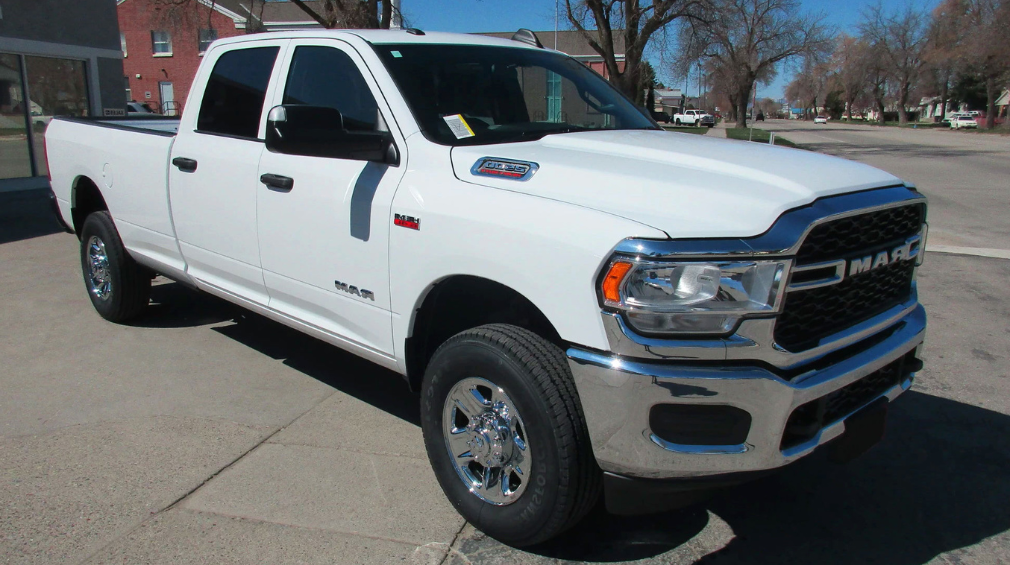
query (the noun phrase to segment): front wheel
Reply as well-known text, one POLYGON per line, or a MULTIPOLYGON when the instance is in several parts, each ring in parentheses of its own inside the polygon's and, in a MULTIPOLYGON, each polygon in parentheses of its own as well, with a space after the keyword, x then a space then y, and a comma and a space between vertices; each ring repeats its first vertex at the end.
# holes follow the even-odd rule
POLYGON ((513 546, 526 546, 545 541, 577 523, 598 499, 601 487, 601 473, 594 459, 580 403, 565 356, 557 346, 522 328, 497 323, 468 330, 451 338, 438 349, 427 368, 422 387, 421 424, 428 456, 442 489, 460 514, 488 535, 513 546))
POLYGON ((96 211, 86 218, 81 230, 81 262, 85 285, 92 303, 97 312, 108 321, 122 323, 138 316, 149 303, 151 284, 150 273, 134 261, 125 249, 109 213, 96 211))

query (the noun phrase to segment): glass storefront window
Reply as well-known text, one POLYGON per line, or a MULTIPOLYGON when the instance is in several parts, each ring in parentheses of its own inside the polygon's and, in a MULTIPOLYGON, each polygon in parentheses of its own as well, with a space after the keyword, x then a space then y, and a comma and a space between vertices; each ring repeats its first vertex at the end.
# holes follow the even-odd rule
POLYGON ((38 175, 48 174, 43 141, 44 131, 54 116, 68 116, 85 117, 89 115, 89 101, 85 65, 84 61, 34 56, 24 56, 30 101, 30 118, 34 134, 34 147, 38 175))
POLYGON ((29 138, 26 125, 21 67, 19 55, 0 53, 0 179, 18 178, 32 176, 31 160, 28 143, 29 138))

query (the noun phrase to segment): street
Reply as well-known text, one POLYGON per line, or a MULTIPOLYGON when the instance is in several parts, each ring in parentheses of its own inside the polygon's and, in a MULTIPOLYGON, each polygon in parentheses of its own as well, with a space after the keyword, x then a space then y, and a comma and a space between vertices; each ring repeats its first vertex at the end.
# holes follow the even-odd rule
POLYGON ((907 181, 913 182, 930 199, 929 220, 929 242, 933 245, 1003 249, 1010 249, 1010 215, 1006 214, 1007 192, 1010 187, 1010 136, 960 131, 883 127, 835 122, 819 125, 800 120, 771 120, 757 123, 756 127, 779 133, 788 139, 809 149, 855 160, 883 169, 907 181))
MULTIPOLYGON (((419 426, 418 401, 400 376, 230 304, 158 278, 149 314, 131 326, 105 323, 93 310, 81 280, 77 238, 58 231, 41 192, 0 193, 0 359, 0 562, 24 564, 87 563, 567 563, 572 562, 897 564, 1010 562, 1010 323, 1010 260, 930 251, 918 276, 920 297, 930 316, 923 371, 891 408, 885 440, 858 460, 841 467, 817 453, 768 478, 722 491, 695 506, 661 515, 625 518, 608 515, 599 507, 577 528, 542 546, 523 551, 503 546, 466 524, 445 499, 427 462, 419 426)), ((1010 252, 1010 137, 783 121, 760 124, 808 148, 866 162, 913 182, 930 198, 930 246, 1010 252)))

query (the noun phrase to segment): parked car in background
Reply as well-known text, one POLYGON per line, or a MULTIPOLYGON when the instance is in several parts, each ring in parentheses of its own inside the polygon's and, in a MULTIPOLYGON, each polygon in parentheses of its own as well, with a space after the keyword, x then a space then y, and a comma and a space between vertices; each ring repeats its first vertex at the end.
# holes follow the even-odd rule
POLYGON ((827 124, 828 119, 827 117, 818 115, 813 120, 814 124, 827 124))
POLYGON ((53 117, 53 116, 44 110, 40 105, 33 101, 31 101, 29 106, 32 124, 36 129, 43 128, 49 124, 53 117))
POLYGON ((978 128, 978 124, 974 117, 964 114, 962 114, 950 122, 950 127, 953 129, 978 128))
POLYGON ((664 112, 656 111, 650 111, 650 114, 653 119, 660 123, 671 123, 671 115, 664 112))
POLYGON ((758 113, 755 119, 757 121, 765 121, 765 116, 763 112, 758 112, 758 113))
POLYGON ((715 118, 703 110, 688 110, 675 114, 672 116, 674 124, 681 125, 702 126, 713 127, 715 124, 715 118))
POLYGON ((145 103, 131 101, 127 103, 127 115, 137 117, 152 116, 156 113, 145 103))

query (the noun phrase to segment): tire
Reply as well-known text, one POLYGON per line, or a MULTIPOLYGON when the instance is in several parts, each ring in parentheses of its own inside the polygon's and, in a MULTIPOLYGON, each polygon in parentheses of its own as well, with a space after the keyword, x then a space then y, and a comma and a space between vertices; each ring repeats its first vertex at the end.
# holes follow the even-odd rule
POLYGON ((124 323, 140 315, 150 301, 151 273, 133 260, 124 247, 109 213, 104 211, 90 214, 84 222, 81 233, 81 264, 85 286, 94 308, 106 320, 116 323, 124 323))
POLYGON ((676 122, 675 125, 679 126, 681 125, 681 121, 678 117, 675 122, 676 122))
POLYGON ((427 453, 439 483, 452 504, 465 519, 490 536, 514 547, 528 546, 548 540, 577 523, 600 499, 602 474, 594 458, 580 402, 564 353, 556 346, 533 333, 515 326, 494 324, 468 330, 454 336, 439 347, 428 366, 422 383, 421 423, 427 453), (476 405, 488 415, 489 406, 507 405, 514 440, 511 463, 502 464, 502 468, 527 466, 521 473, 500 473, 508 478, 507 486, 518 494, 503 495, 505 481, 491 482, 481 471, 492 468, 478 463, 484 445, 494 445, 479 434, 464 433, 476 420, 467 416, 461 405, 447 399, 458 397, 460 389, 466 394, 475 391, 492 402, 476 405), (450 453, 450 440, 455 434, 449 428, 460 429, 455 451, 468 455, 460 460, 450 453), (474 476, 496 487, 485 489, 473 481, 474 476))

